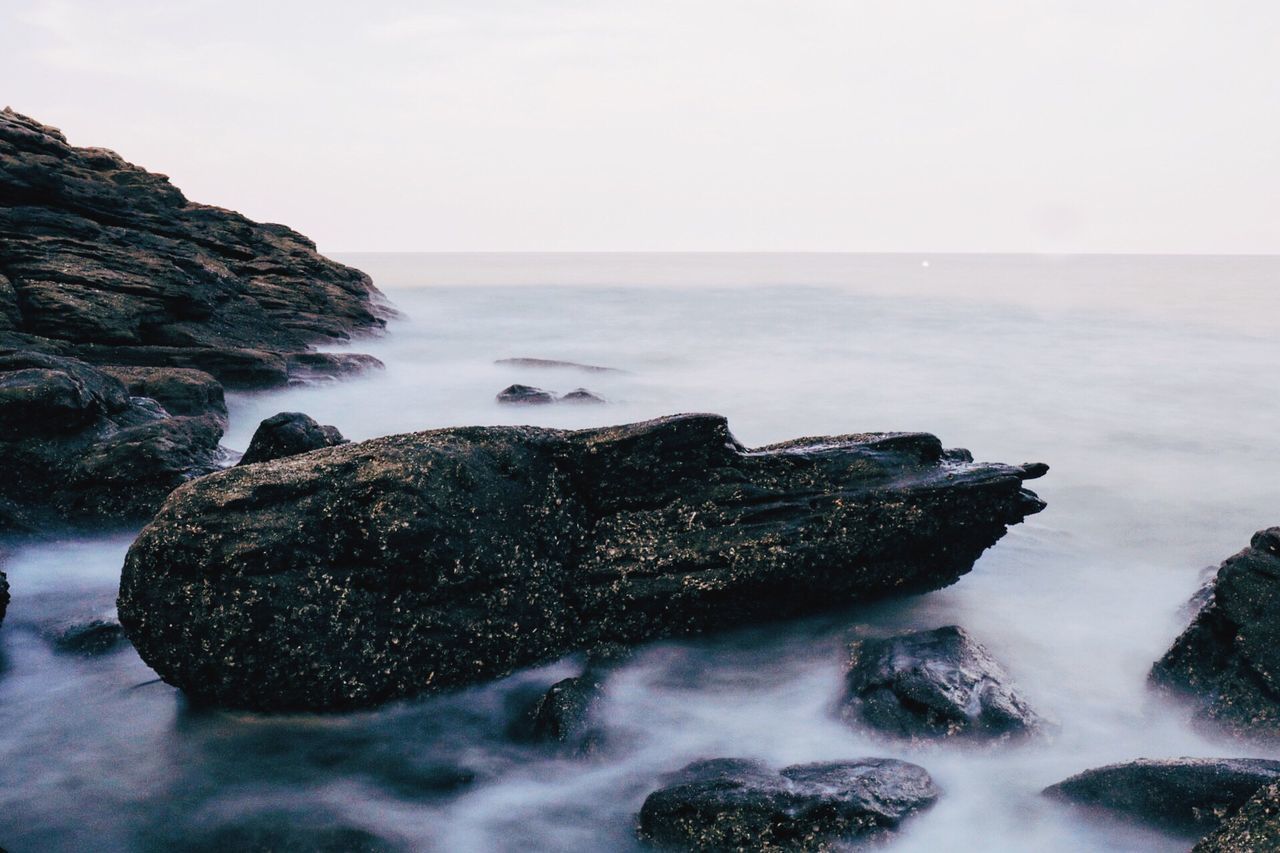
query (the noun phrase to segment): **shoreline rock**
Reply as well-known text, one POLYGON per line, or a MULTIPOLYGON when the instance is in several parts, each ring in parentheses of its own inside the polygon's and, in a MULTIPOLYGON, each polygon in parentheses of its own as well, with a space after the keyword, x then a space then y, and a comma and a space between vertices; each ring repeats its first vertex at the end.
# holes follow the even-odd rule
POLYGON ((822 611, 854 602, 935 589, 953 583, 1012 525, 1045 506, 1022 482, 1044 474, 1045 465, 972 464, 927 434, 867 434, 805 439, 749 450, 738 444, 719 415, 682 415, 618 427, 573 431, 520 427, 467 427, 391 436, 218 472, 177 490, 131 547, 120 582, 119 618, 144 661, 198 702, 258 710, 350 708, 490 680, 527 666, 612 643, 625 645, 822 611))
POLYGON ((1280 607, 1280 526, 1255 533, 1249 546, 1222 563, 1207 593, 1198 593, 1204 603, 1188 627, 1149 672, 1152 685, 1189 703, 1199 721, 1236 735, 1280 740, 1280 620, 1275 619, 1280 607))

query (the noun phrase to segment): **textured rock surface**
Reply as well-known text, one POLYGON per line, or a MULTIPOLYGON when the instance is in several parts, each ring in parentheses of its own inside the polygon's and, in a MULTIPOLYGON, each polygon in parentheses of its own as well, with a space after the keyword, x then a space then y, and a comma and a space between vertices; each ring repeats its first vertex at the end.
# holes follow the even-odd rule
POLYGON ((548 404, 555 401, 555 395, 548 391, 530 386, 519 384, 513 384, 502 390, 495 396, 498 403, 528 405, 548 404))
POLYGON ((306 414, 295 412, 282 412, 263 420, 253 435, 249 446, 238 464, 245 465, 275 460, 345 443, 345 439, 336 427, 320 424, 306 414))
POLYGON ((1206 602, 1187 629, 1152 669, 1151 679, 1154 685, 1189 699, 1199 718, 1235 733, 1280 740, 1280 619, 1275 618, 1280 609, 1280 526, 1256 532, 1249 547, 1226 560, 1219 569, 1206 602))
POLYGON ((639 837, 664 849, 708 851, 812 851, 833 849, 835 843, 865 839, 895 828, 907 817, 933 803, 939 794, 927 772, 919 766, 896 760, 871 758, 852 761, 795 765, 776 772, 759 762, 740 759, 716 759, 691 763, 646 799, 639 816, 639 837))
POLYGON ((581 753, 590 753, 599 743, 603 735, 593 727, 593 712, 603 696, 603 681, 597 672, 589 671, 584 675, 562 679, 554 684, 527 709, 515 728, 515 734, 522 739, 537 742, 557 744, 581 753))
POLYGON ((1039 728, 1042 720, 1014 690, 1004 669, 962 628, 952 626, 883 639, 860 639, 851 644, 845 699, 840 714, 848 722, 909 738, 940 738, 957 737, 993 739, 1030 734, 1039 728))
POLYGON ((0 113, 0 345, 73 356, 101 364, 196 367, 230 385, 262 386, 287 381, 287 353, 302 352, 314 343, 346 340, 353 332, 383 327, 386 310, 366 274, 322 258, 308 239, 281 225, 255 223, 234 212, 189 202, 164 176, 147 172, 105 149, 71 147, 60 132, 6 109, 0 113))
POLYGON ((1263 853, 1267 851, 1280 851, 1280 783, 1273 783, 1261 789, 1215 831, 1200 841, 1192 853, 1263 853))
POLYGON ((874 434, 804 439, 749 451, 737 444, 719 415, 683 415, 638 424, 573 432, 529 427, 467 427, 387 437, 216 473, 179 489, 132 546, 122 575, 119 618, 141 655, 162 677, 202 701, 258 709, 350 707, 485 680, 577 650, 684 634, 827 609, 855 601, 935 589, 954 582, 1013 524, 1044 506, 1022 483, 1045 472, 1043 465, 972 464, 963 452, 944 452, 936 438, 923 434, 874 434))
POLYGON ((211 375, 203 371, 184 368, 106 366, 99 368, 103 373, 120 381, 126 388, 131 396, 151 398, 160 403, 169 414, 189 416, 212 414, 225 420, 228 414, 222 385, 211 375))
POLYGON ((170 417, 152 399, 132 397, 119 381, 80 361, 35 353, 0 353, 0 468, 0 530, 36 530, 51 522, 116 522, 149 518, 172 489, 188 479, 215 470, 220 459, 221 420, 216 416, 170 417))
POLYGON ((1225 818, 1231 815, 1264 786, 1280 780, 1280 761, 1257 759, 1224 759, 1182 758, 1165 760, 1139 760, 1085 771, 1045 790, 1048 795, 1083 805, 1106 809, 1173 830, 1192 831, 1215 827, 1225 818))

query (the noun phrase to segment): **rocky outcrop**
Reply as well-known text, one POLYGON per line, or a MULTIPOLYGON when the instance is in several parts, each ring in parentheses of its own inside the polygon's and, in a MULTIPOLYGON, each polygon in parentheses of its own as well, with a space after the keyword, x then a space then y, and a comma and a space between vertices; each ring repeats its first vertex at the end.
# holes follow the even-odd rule
POLYGON ((1219 828, 1200 841, 1192 853, 1257 853, 1280 850, 1280 783, 1273 783, 1261 789, 1232 816, 1225 820, 1219 828))
POLYGON ((1154 685, 1187 700, 1194 708, 1198 718, 1233 733, 1273 739, 1280 739, 1280 623, 1275 614, 1280 611, 1280 526, 1255 533, 1249 547, 1222 562, 1205 603, 1187 629, 1153 667, 1150 678, 1154 685))
POLYGON ((478 682, 581 649, 681 635, 947 586, 1011 526, 1044 506, 1022 483, 1045 472, 1045 465, 974 464, 926 434, 866 434, 797 440, 750 451, 738 444, 719 415, 683 415, 619 427, 574 431, 521 427, 469 427, 393 436, 321 450, 261 466, 240 466, 179 488, 130 549, 122 577, 118 612, 132 642, 159 675, 201 701, 247 708, 344 708, 478 682))
POLYGON ((216 469, 222 456, 218 446, 223 426, 218 416, 172 417, 152 399, 132 396, 118 380, 80 361, 30 352, 0 354, 0 462, 6 475, 0 479, 0 530, 34 531, 51 522, 119 522, 149 518, 172 489, 191 478, 216 469))
POLYGON ((347 340, 353 333, 382 328, 387 312, 367 275, 321 257, 310 240, 281 225, 255 223, 232 211, 191 203, 162 175, 147 172, 105 149, 72 147, 60 132, 7 109, 0 113, 0 346, 74 357, 96 364, 195 368, 208 372, 226 385, 263 387, 287 382, 289 354, 306 352, 313 344, 347 340))
POLYGON ((947 627, 882 639, 866 638, 852 642, 841 717, 854 726, 867 727, 905 738, 961 738, 991 740, 1022 736, 1039 731, 1042 721, 1011 685, 1007 674, 988 652, 959 626, 947 627))
POLYGON ((1257 759, 1228 759, 1182 758, 1166 760, 1139 760, 1085 771, 1045 790, 1047 795, 1081 805, 1103 809, 1176 831, 1194 832, 1216 827, 1223 820, 1233 814, 1261 788, 1280 780, 1280 761, 1257 759))
POLYGON ((105 366, 98 369, 105 374, 120 381, 132 396, 150 398, 160 403, 169 414, 186 416, 215 415, 225 421, 228 414, 222 385, 211 375, 203 371, 184 368, 105 366))
POLYGON ((282 412, 262 421, 252 437, 250 444, 238 464, 246 465, 275 460, 345 443, 345 439, 335 426, 321 425, 306 414, 295 412, 282 412))
POLYGON ((843 849, 840 843, 867 840, 897 828, 907 817, 933 804, 939 794, 928 773, 917 765, 890 759, 869 758, 850 761, 794 765, 775 772, 760 762, 741 759, 715 759, 692 763, 669 779, 665 787, 647 796, 639 815, 638 836, 663 849, 699 851, 813 851, 843 849))

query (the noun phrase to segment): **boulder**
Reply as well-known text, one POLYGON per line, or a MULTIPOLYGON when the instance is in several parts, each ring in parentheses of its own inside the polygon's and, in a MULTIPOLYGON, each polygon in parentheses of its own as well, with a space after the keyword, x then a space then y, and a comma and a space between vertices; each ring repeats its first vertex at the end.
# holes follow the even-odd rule
POLYGON ((530 386, 518 384, 513 384, 499 392, 495 399, 500 403, 528 405, 533 404, 546 404, 554 402, 556 398, 552 392, 530 386))
POLYGON ((238 464, 247 465, 279 459, 346 443, 345 439, 336 427, 320 424, 306 414, 295 412, 282 412, 263 420, 253 435, 249 446, 238 464))
POLYGON ((796 765, 775 772, 760 762, 741 759, 716 759, 693 762, 668 780, 666 786, 647 796, 639 815, 638 834, 642 839, 664 849, 707 851, 816 851, 836 849, 838 844, 874 838, 898 827, 907 817, 933 804, 939 794, 928 773, 917 765, 891 759, 871 758, 855 760, 796 765))
POLYGON ((99 364, 199 368, 228 385, 259 387, 287 382, 287 355, 304 352, 317 342, 346 341, 353 333, 381 329, 391 312, 365 274, 319 256, 312 241, 281 225, 256 223, 232 211, 191 203, 162 175, 147 172, 105 149, 72 147, 58 130, 7 109, 0 113, 0 346, 39 350, 99 364))
POLYGON ((0 481, 0 530, 35 530, 52 521, 78 523, 136 521, 150 516, 173 488, 191 478, 216 469, 221 459, 222 422, 217 416, 171 417, 153 400, 131 396, 120 381, 78 360, 32 352, 0 353, 0 459, 6 474, 0 481))
POLYGON ((1193 853, 1257 853, 1280 850, 1280 783, 1273 783, 1261 789, 1234 814, 1223 822, 1220 827, 1201 840, 1194 848, 1193 853))
POLYGON ((1193 832, 1215 827, 1225 818, 1233 814, 1261 788, 1280 780, 1280 761, 1253 759, 1180 758, 1164 760, 1145 759, 1088 770, 1044 790, 1047 795, 1081 805, 1115 812, 1157 826, 1176 831, 1193 832))
POLYGON ((683 415, 623 426, 573 431, 525 427, 466 427, 392 436, 320 450, 267 465, 238 466, 187 484, 176 492, 130 548, 120 583, 119 612, 129 638, 158 675, 200 701, 246 709, 321 709, 365 706, 413 694, 481 682, 579 650, 678 636, 939 588, 957 580, 1008 527, 1045 506, 1022 482, 1044 474, 1044 465, 973 464, 926 434, 867 434, 805 439, 749 450, 738 444, 719 415, 683 415))
POLYGON ((1027 735, 1041 729, 1041 720, 1010 684, 1006 671, 965 630, 955 625, 883 639, 864 638, 852 642, 841 715, 847 722, 905 738, 947 738, 998 739, 1027 735))
POLYGON ((99 367, 101 372, 120 381, 132 396, 150 398, 160 403, 169 414, 188 416, 215 415, 225 420, 228 414, 222 385, 211 375, 203 371, 186 368, 148 367, 112 365, 99 367))
POLYGON ((1165 655, 1154 664, 1149 678, 1156 687, 1189 702, 1199 720, 1238 735, 1280 739, 1280 621, 1274 617, 1280 609, 1280 526, 1255 533, 1248 547, 1222 563, 1201 609, 1165 655))

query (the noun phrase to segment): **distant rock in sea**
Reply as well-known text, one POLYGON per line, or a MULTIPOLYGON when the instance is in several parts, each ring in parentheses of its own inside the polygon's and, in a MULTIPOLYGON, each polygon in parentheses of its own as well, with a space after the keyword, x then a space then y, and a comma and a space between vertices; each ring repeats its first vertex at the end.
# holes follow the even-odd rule
POLYGON ((583 404, 597 404, 606 402, 604 398, 584 388, 578 388, 558 397, 555 392, 519 384, 514 384, 500 391, 496 398, 499 403, 511 405, 541 405, 559 402, 583 404))
POLYGON ((616 368, 550 359, 538 358, 519 357, 498 359, 494 363, 498 365, 531 368, 566 369, 573 369, 596 373, 622 373, 626 372, 616 368))
POLYGON ((737 443, 719 415, 681 415, 630 425, 575 431, 522 427, 465 427, 386 437, 218 472, 176 491, 130 549, 118 598, 121 621, 142 658, 166 680, 204 703, 254 709, 331 709, 374 705, 395 698, 484 681, 569 653, 800 615, 860 601, 937 589, 955 581, 1011 526, 1044 506, 1022 483, 1045 472, 1042 465, 973 464, 928 434, 863 434, 806 439, 750 450, 737 443))

